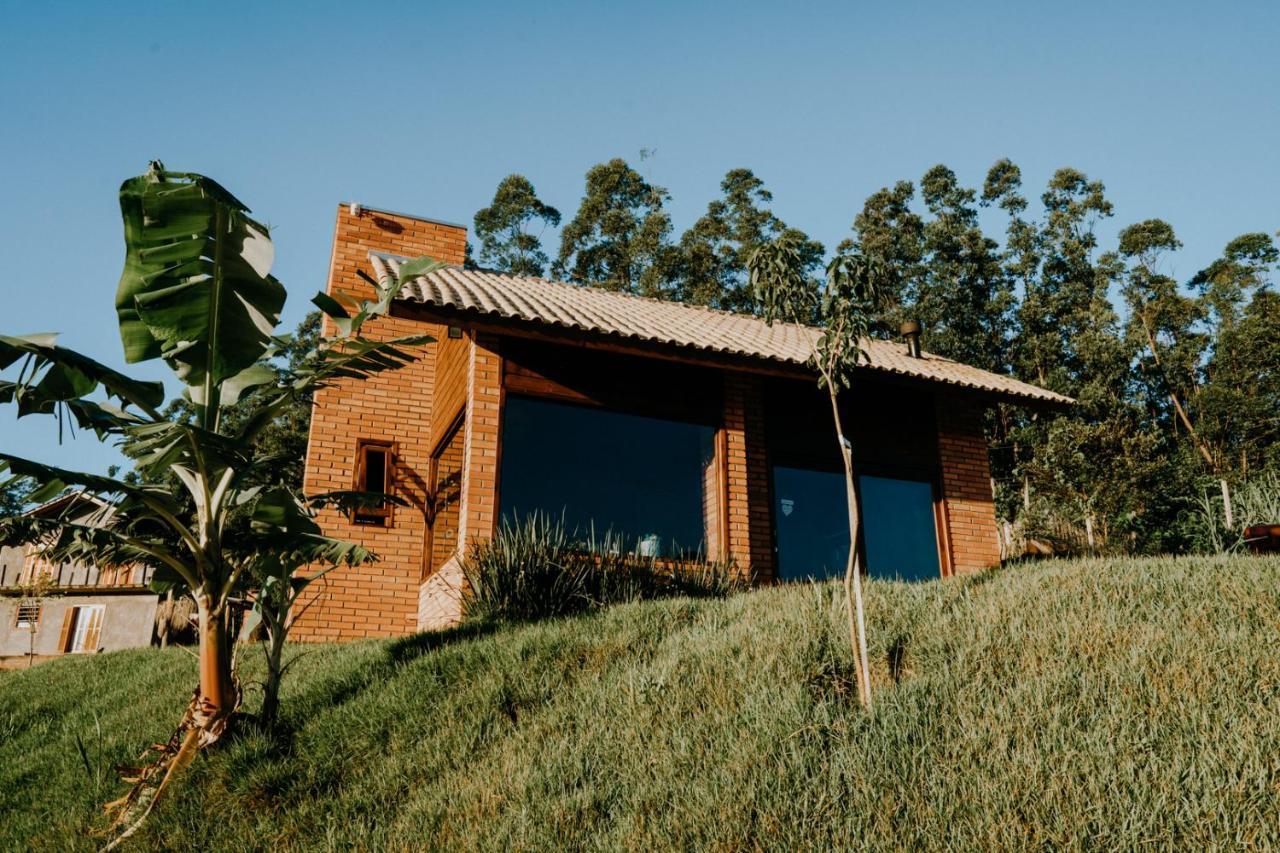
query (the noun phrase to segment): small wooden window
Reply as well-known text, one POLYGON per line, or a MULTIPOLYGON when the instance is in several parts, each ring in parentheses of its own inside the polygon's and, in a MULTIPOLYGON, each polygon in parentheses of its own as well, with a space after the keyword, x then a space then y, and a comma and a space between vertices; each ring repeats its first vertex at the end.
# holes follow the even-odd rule
MULTIPOLYGON (((390 494, 393 489, 395 452, 394 444, 386 441, 361 439, 357 444, 355 490, 390 494)), ((391 522, 392 506, 387 504, 358 508, 352 512, 352 522, 359 524, 386 526, 391 522)))
POLYGON ((16 616, 15 627, 22 630, 35 630, 38 626, 42 608, 40 602, 23 602, 18 604, 16 616))

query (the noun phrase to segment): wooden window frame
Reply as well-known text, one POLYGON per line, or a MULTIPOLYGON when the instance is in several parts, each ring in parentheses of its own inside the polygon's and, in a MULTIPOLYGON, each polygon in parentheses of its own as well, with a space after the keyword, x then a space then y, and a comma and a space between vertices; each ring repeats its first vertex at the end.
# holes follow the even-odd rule
POLYGON ((38 630, 43 613, 43 605, 40 601, 24 603, 20 599, 15 609, 14 623, 13 626, 15 630, 22 630, 29 631, 38 630), (29 621, 24 624, 22 618, 24 609, 28 610, 35 609, 35 618, 29 621))
MULTIPOLYGON (((362 438, 357 440, 353 476, 353 490, 358 491, 378 491, 391 495, 395 489, 398 452, 397 442, 381 439, 362 438), (384 489, 368 489, 366 457, 370 452, 379 452, 385 454, 384 471, 384 489)), ((394 505, 389 502, 380 507, 354 508, 349 512, 349 519, 352 524, 363 526, 392 527, 394 519, 394 505)))

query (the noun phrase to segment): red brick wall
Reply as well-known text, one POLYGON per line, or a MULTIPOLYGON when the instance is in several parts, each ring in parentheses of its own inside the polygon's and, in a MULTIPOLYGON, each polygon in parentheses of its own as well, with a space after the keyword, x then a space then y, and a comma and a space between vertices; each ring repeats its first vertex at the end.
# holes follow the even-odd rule
POLYGON ((947 538, 950 544, 951 570, 954 574, 973 573, 1000 563, 1000 552, 986 441, 983 429, 983 408, 978 402, 939 393, 937 400, 938 441, 947 538))
POLYGON ((461 620, 466 581, 459 561, 470 544, 492 537, 496 527, 497 483, 500 449, 499 437, 502 399, 502 365, 498 339, 492 336, 467 332, 466 360, 466 413, 460 433, 462 444, 462 477, 457 540, 460 547, 449 557, 433 546, 433 559, 445 558, 444 562, 418 589, 416 613, 416 630, 436 630, 457 624, 461 620))
POLYGON ((757 582, 767 582, 774 579, 769 479, 761 386, 759 377, 727 371, 725 375, 723 430, 725 434, 728 532, 728 550, 742 577, 757 582))
MULTIPOLYGON (((424 554, 431 426, 430 407, 435 369, 435 344, 425 346, 419 359, 405 368, 360 382, 343 379, 316 394, 306 466, 305 489, 310 494, 353 487, 355 444, 360 437, 396 441, 395 492, 412 506, 396 508, 389 526, 354 525, 344 515, 332 510, 322 511, 319 520, 326 533, 359 542, 375 551, 381 560, 368 567, 336 569, 311 588, 301 605, 306 608, 292 631, 296 639, 314 641, 403 635, 416 629, 419 585, 424 554)), ((328 290, 365 294, 370 290, 356 271, 369 271, 368 252, 373 250, 412 256, 428 254, 451 263, 462 263, 465 253, 466 229, 367 209, 354 216, 345 205, 338 210, 328 290)), ((381 338, 426 333, 443 338, 443 328, 401 318, 385 317, 372 321, 368 335, 381 338)))

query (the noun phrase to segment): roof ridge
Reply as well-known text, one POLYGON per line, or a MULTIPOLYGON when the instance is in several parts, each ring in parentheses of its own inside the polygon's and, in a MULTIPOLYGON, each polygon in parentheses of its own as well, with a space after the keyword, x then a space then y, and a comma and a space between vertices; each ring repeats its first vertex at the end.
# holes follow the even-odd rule
MULTIPOLYGON (((570 288, 576 291, 586 291, 664 306, 676 306, 689 310, 695 310, 737 319, 748 319, 767 322, 757 315, 742 313, 720 308, 677 300, 613 290, 591 284, 580 284, 563 280, 531 276, 523 276, 486 268, 477 267, 469 269, 459 264, 450 264, 443 268, 460 269, 470 273, 480 273, 485 275, 525 282, 534 282, 555 287, 570 288)), ((399 263, 413 259, 407 256, 370 250, 368 254, 399 263)), ((807 324, 784 321, 776 321, 773 325, 781 325, 821 332, 821 327, 807 324)))

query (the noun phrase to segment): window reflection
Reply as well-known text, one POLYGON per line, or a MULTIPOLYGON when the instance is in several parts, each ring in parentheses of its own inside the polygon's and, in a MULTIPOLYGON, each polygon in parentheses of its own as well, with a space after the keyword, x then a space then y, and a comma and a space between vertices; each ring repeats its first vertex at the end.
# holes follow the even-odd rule
POLYGON ((774 466, 774 519, 776 532, 778 575, 781 580, 825 579, 844 575, 846 568, 849 541, 845 479, 842 473, 774 466))
POLYGON ((938 578, 940 573, 932 483, 921 481, 865 476, 859 478, 865 528, 864 535, 868 575, 875 577, 913 581, 938 578))
POLYGON ((567 528, 578 533, 622 536, 628 547, 653 556, 688 557, 704 555, 717 499, 714 460, 714 427, 642 416, 518 396, 508 396, 504 408, 499 496, 501 517, 512 522, 536 512, 564 519, 567 528))
MULTIPOLYGON (((845 479, 841 472, 774 466, 774 514, 779 578, 783 580, 825 579, 844 575, 848 553, 848 524, 845 479)), ((874 577, 912 581, 939 577, 940 573, 932 486, 930 482, 870 476, 859 477, 861 516, 867 575, 874 577)))

